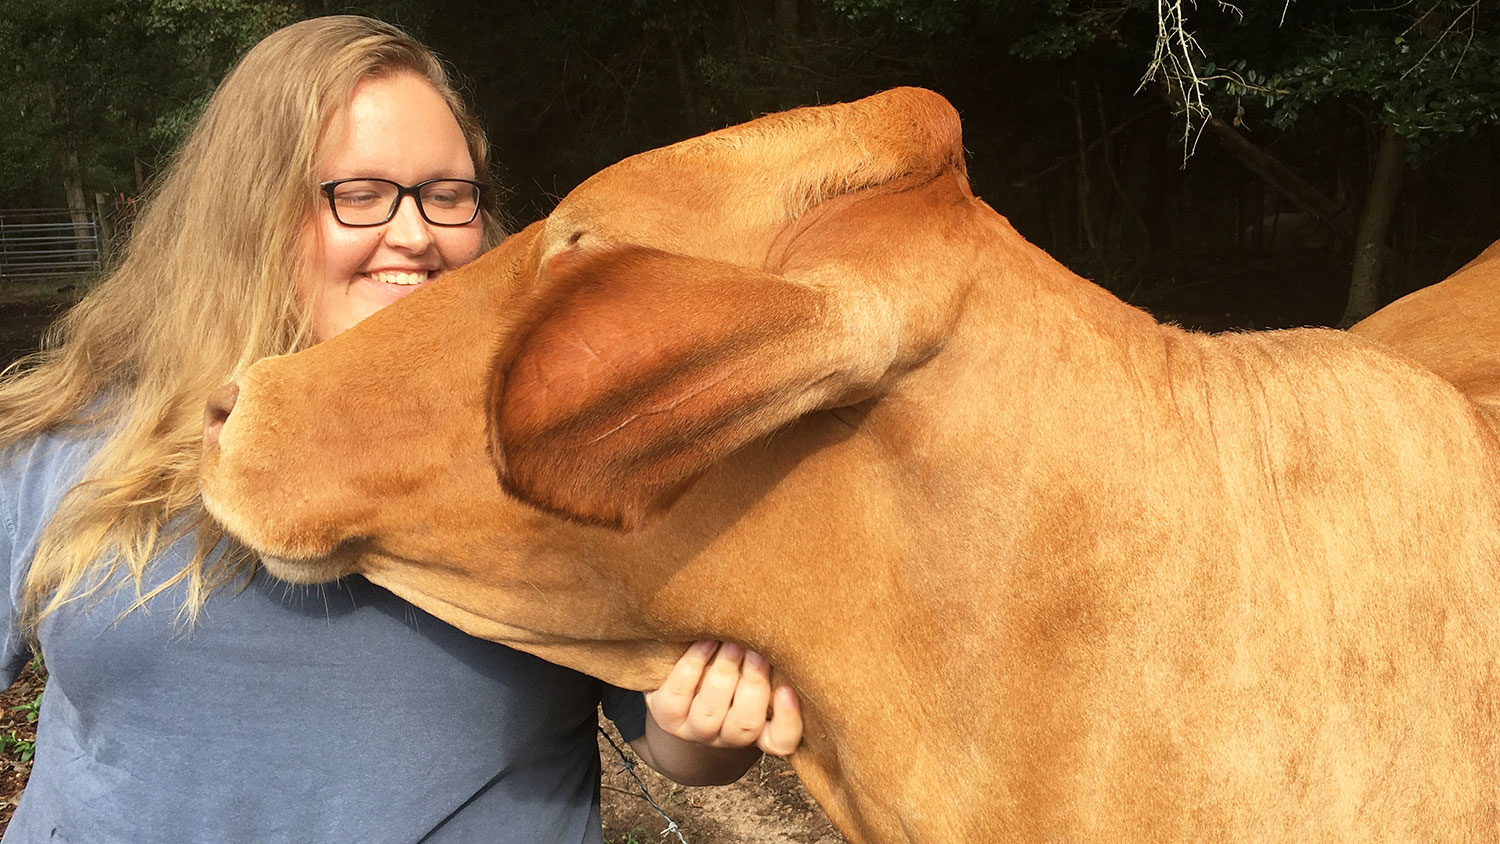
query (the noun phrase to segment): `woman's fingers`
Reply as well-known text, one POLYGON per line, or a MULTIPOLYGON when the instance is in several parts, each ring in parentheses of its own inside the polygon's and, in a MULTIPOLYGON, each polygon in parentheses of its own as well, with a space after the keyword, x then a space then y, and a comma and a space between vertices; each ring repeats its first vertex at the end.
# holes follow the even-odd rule
POLYGON ((732 704, 741 675, 741 666, 744 655, 744 647, 727 642, 720 645, 717 652, 702 673, 697 693, 692 702, 681 737, 697 742, 718 745, 725 718, 732 704))
POLYGON ((772 697, 772 717, 765 725, 757 741, 758 746, 765 753, 778 756, 786 756, 792 753, 801 741, 803 725, 800 709, 800 702, 795 692, 789 686, 778 686, 772 697))
POLYGON ((745 747, 756 743, 767 724, 767 715, 771 701, 770 666, 765 657, 755 652, 746 652, 733 698, 719 731, 720 739, 728 746, 745 747))
POLYGON ((767 753, 784 756, 792 752, 800 741, 803 727, 797 695, 787 686, 771 690, 771 666, 765 657, 736 644, 700 641, 688 648, 660 689, 646 694, 647 706, 658 726, 673 736, 705 745, 731 748, 755 745, 767 753))
POLYGON ((659 726, 669 733, 680 736, 680 732, 687 720, 704 671, 719 645, 714 641, 701 641, 693 644, 678 661, 662 686, 657 691, 646 693, 646 700, 652 716, 659 726))

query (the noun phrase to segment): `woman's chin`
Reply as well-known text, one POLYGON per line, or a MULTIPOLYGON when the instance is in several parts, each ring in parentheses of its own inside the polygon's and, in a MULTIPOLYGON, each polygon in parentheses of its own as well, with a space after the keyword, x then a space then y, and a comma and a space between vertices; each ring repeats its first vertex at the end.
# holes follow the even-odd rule
POLYGON ((317 342, 325 341, 339 334, 380 310, 398 301, 431 282, 432 278, 420 284, 394 284, 375 280, 365 276, 358 276, 338 295, 319 303, 315 308, 314 333, 317 342))

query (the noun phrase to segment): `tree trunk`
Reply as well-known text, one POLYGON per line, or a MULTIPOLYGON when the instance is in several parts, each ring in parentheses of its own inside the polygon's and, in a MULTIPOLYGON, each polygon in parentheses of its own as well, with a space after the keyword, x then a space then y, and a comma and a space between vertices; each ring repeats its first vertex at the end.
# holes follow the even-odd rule
POLYGON ((684 128, 693 134, 701 132, 697 104, 693 93, 694 89, 689 75, 682 45, 678 33, 674 30, 669 32, 668 42, 673 68, 681 99, 684 128))
POLYGON ((1297 208, 1314 216, 1330 227, 1346 243, 1351 235, 1347 209, 1290 171, 1278 160, 1241 135, 1238 130, 1216 117, 1209 117, 1207 126, 1228 153, 1276 190, 1297 208))
POLYGON ((1162 110, 1148 118, 1149 125, 1139 133, 1146 157, 1144 171, 1143 214, 1148 234, 1148 242, 1152 247, 1142 277, 1159 274, 1162 269, 1160 257, 1172 244, 1171 219, 1169 209, 1169 199, 1172 189, 1172 171, 1175 165, 1169 153, 1172 148, 1169 138, 1171 134, 1169 116, 1162 110))
POLYGON ((776 0, 775 7, 775 22, 780 55, 784 59, 790 58, 791 49, 795 46, 797 40, 799 27, 799 5, 798 0, 776 0))
POLYGON ((113 251, 115 236, 114 221, 112 217, 109 198, 102 192, 97 192, 95 196, 95 207, 97 215, 99 256, 101 263, 108 261, 113 251))
POLYGON ((88 223, 88 208, 84 192, 80 161, 76 149, 71 149, 65 154, 64 169, 64 188, 67 206, 73 217, 75 223, 88 223))
POLYGON ((794 87, 794 76, 793 69, 799 30, 799 0, 775 0, 774 11, 774 18, 776 37, 776 74, 778 106, 783 109, 791 108, 797 105, 794 87))
POLYGON ((1091 189, 1088 165, 1088 152, 1089 148, 1084 131, 1078 82, 1074 80, 1070 85, 1075 121, 1076 138, 1079 150, 1076 183, 1077 216, 1080 242, 1086 248, 1092 251, 1099 246, 1093 223, 1091 203, 1091 189))
POLYGON ((1386 241, 1401 185, 1405 161, 1405 142, 1392 126, 1386 126, 1382 136, 1370 185, 1355 235, 1353 269, 1347 305, 1339 324, 1346 327, 1375 312, 1381 305, 1380 280, 1388 249, 1386 241))
POLYGON ((1267 246, 1264 223, 1267 215, 1265 182, 1247 182, 1246 193, 1242 195, 1240 206, 1243 214, 1240 231, 1237 232, 1236 245, 1254 252, 1265 250, 1267 246))
POLYGON ((74 225, 74 236, 80 249, 85 248, 85 244, 94 244, 95 238, 90 212, 84 189, 80 160, 76 148, 70 148, 64 158, 63 184, 68 208, 74 225))

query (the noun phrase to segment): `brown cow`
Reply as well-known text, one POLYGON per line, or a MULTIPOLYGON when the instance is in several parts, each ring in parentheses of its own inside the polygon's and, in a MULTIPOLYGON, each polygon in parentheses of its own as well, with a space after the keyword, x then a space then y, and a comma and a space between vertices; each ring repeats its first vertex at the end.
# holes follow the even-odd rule
POLYGON ((1500 306, 1500 242, 1496 242, 1446 280, 1414 292, 1389 305, 1352 327, 1350 331, 1376 340, 1408 356, 1452 382, 1461 391, 1485 407, 1500 422, 1500 306))
POLYGON ((788 112, 625 160, 582 185, 553 214, 475 262, 311 351, 258 363, 209 412, 203 485, 212 512, 287 579, 318 582, 356 571, 462 628, 633 688, 654 688, 690 640, 732 638, 765 652, 802 696, 808 731, 792 764, 840 828, 856 842, 1500 841, 1500 582, 1500 441, 1449 382, 1352 335, 1322 329, 1207 337, 1160 324, 1057 265, 967 190, 955 113, 936 95, 906 88, 847 105, 788 112))

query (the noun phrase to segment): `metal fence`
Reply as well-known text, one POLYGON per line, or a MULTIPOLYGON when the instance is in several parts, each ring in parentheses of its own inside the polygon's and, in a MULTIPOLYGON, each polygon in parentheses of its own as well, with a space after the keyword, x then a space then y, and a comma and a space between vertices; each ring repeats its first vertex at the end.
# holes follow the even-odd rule
POLYGON ((61 209, 25 209, 0 212, 0 281, 83 275, 97 272, 101 265, 105 243, 98 212, 61 209))

